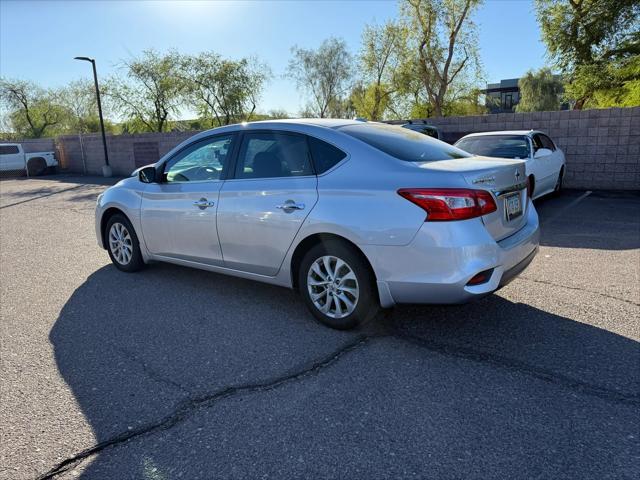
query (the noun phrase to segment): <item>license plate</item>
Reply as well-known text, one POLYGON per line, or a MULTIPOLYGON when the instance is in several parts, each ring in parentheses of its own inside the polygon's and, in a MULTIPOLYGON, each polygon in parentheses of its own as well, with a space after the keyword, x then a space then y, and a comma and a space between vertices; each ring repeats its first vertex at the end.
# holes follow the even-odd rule
POLYGON ((508 222, 522 215, 522 204, 519 193, 514 193, 504 198, 505 206, 506 218, 508 222))

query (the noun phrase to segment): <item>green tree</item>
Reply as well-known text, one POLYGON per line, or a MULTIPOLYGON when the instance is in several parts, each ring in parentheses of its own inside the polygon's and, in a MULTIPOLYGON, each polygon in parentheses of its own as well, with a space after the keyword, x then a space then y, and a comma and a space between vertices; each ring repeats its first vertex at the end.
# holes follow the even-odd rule
POLYGON ((0 79, 0 98, 3 102, 7 111, 8 123, 16 136, 24 138, 38 138, 55 134, 54 128, 62 124, 67 113, 59 104, 54 91, 44 89, 31 82, 18 80, 0 79))
POLYGON ((536 0, 537 16, 541 25, 542 35, 554 64, 569 78, 565 89, 568 97, 575 101, 574 109, 580 109, 590 106, 609 106, 598 103, 606 99, 624 102, 625 93, 634 96, 640 79, 640 69, 638 65, 638 57, 640 53, 640 34, 639 30, 640 2, 636 0, 536 0))
POLYGON ((563 85, 560 79, 551 72, 550 68, 542 68, 536 72, 532 70, 528 71, 524 76, 520 78, 518 85, 520 92, 520 100, 516 107, 517 112, 549 111, 556 110, 560 108, 563 85))
POLYGON ((287 119, 291 118, 291 116, 286 110, 280 109, 272 109, 267 112, 266 117, 269 119, 287 119))
POLYGON ((393 100, 392 95, 398 91, 397 72, 398 67, 403 60, 406 49, 407 30, 405 26, 390 21, 380 26, 366 25, 362 35, 362 46, 359 61, 361 66, 360 71, 363 75, 363 82, 355 86, 352 92, 351 98, 358 116, 374 120, 381 119, 393 100))
POLYGON ((257 102, 265 84, 271 75, 269 68, 253 58, 245 58, 238 60, 225 59, 213 52, 205 52, 196 56, 183 59, 181 73, 188 97, 194 104, 202 118, 208 120, 212 126, 227 125, 234 122, 251 120, 256 110, 257 102))
POLYGON ((445 107, 443 113, 446 116, 457 116, 480 115, 487 113, 487 109, 484 95, 481 90, 482 89, 466 86, 465 85, 464 90, 465 91, 453 96, 451 100, 445 104, 445 107))
POLYGON ((352 58, 343 39, 329 38, 323 42, 317 50, 309 49, 304 49, 294 46, 292 50, 293 58, 288 62, 287 75, 296 81, 298 88, 310 96, 310 101, 304 111, 307 115, 321 118, 330 117, 338 117, 344 112, 345 98, 352 75, 352 58))
MULTIPOLYGON (((70 82, 69 84, 57 91, 58 104, 66 111, 65 117, 59 133, 80 134, 100 132, 100 127, 95 88, 93 81, 83 79, 70 82)), ((104 121, 106 132, 115 132, 115 126, 109 119, 105 118, 104 121)))
POLYGON ((390 98, 388 93, 390 93, 390 87, 384 84, 377 85, 373 83, 366 86, 359 82, 352 88, 349 100, 353 106, 356 116, 372 120, 380 120, 388 107, 390 98))
POLYGON ((477 32, 471 16, 480 4, 482 0, 407 0, 401 7, 401 11, 409 27, 410 39, 417 58, 410 60, 418 65, 421 80, 435 116, 443 116, 446 102, 451 100, 451 89, 465 77, 479 76, 481 70, 477 45, 477 32))
POLYGON ((165 54, 161 54, 153 50, 147 50, 139 57, 132 60, 123 62, 124 77, 114 77, 107 82, 104 89, 105 96, 109 98, 112 108, 129 122, 132 128, 149 131, 160 132, 168 130, 171 119, 179 115, 185 93, 185 86, 179 71, 183 60, 178 52, 172 51, 165 54))

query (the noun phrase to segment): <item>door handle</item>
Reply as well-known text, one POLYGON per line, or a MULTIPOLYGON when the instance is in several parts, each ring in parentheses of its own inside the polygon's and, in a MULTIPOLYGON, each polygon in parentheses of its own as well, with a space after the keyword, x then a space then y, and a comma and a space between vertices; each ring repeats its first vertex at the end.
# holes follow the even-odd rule
POLYGON ((193 205, 201 209, 202 210, 206 209, 206 208, 214 206, 214 202, 213 201, 209 201, 205 198, 201 198, 200 200, 193 202, 193 205))
POLYGON ((296 203, 292 201, 288 201, 283 204, 275 206, 277 208, 289 213, 295 210, 302 210, 305 208, 305 204, 301 203, 296 203))

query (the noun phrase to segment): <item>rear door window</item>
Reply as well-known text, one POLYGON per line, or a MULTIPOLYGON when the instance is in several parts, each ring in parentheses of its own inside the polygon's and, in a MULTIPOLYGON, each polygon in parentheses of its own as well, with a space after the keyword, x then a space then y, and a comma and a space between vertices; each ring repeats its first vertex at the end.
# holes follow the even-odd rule
POLYGON ((300 134, 277 132, 257 132, 245 134, 240 150, 235 172, 235 178, 241 179, 254 178, 270 178, 313 175, 313 168, 306 137, 300 134))
POLYGON ((383 124, 367 123, 341 127, 339 131, 358 139, 381 151, 398 159, 410 162, 426 162, 470 157, 468 153, 455 147, 425 135, 406 128, 383 124))

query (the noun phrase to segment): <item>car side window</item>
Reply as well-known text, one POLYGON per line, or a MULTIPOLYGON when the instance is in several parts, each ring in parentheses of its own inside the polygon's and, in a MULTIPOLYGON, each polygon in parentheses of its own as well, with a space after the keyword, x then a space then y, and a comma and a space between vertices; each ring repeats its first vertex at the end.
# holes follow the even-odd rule
POLYGON ((220 179, 223 171, 226 167, 231 151, 235 135, 222 135, 197 142, 178 153, 177 155, 166 164, 164 171, 167 183, 201 181, 211 181, 220 179))
POLYGON ((328 143, 313 137, 308 137, 309 146, 315 170, 318 175, 322 174, 330 169, 346 157, 346 153, 328 143))
POLYGON ((536 134, 532 136, 532 141, 534 149, 534 153, 535 152, 541 148, 543 148, 543 145, 539 134, 536 134))
POLYGON ((19 153, 19 150, 17 146, 13 145, 0 145, 0 155, 6 155, 15 154, 19 153))
POLYGON ((240 149, 234 177, 238 179, 259 178, 270 178, 314 175, 307 141, 304 135, 291 133, 271 132, 246 133, 240 149))
POLYGON ((552 140, 546 135, 540 134, 539 136, 542 143, 543 147, 553 151, 557 150, 552 140))

